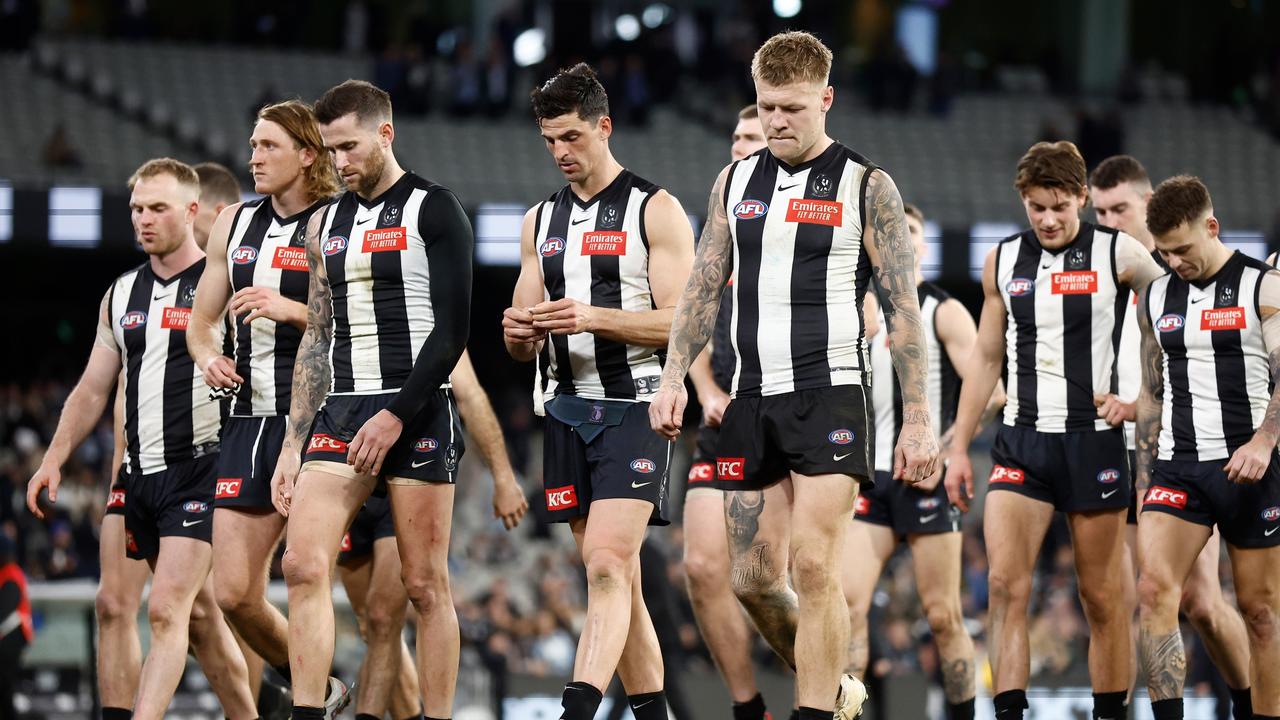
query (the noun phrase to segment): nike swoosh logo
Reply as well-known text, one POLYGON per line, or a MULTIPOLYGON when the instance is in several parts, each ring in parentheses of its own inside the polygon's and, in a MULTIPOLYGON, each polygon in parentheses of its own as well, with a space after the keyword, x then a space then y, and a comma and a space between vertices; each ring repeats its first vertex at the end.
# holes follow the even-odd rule
POLYGON ((1201 298, 1190 299, 1191 304, 1195 304, 1200 302, 1206 299, 1205 297, 1199 297, 1201 298))
POLYGON ((1049 269, 1052 267, 1052 263, 1048 264, 1046 264, 1041 266, 1042 269, 1049 269))
POLYGON ((1105 500, 1116 493, 1119 489, 1118 488, 1110 491, 1104 492, 1102 493, 1101 498, 1105 500))
POLYGON ((1269 537, 1276 532, 1280 528, 1276 527, 1271 528, 1271 529, 1264 532, 1264 536, 1269 537))
POLYGON ((777 187, 777 191, 782 192, 798 186, 799 183, 793 183, 793 184, 785 186, 780 185, 777 187))
POLYGON ((571 225, 577 225, 587 221, 591 219, 590 217, 585 217, 578 220, 571 221, 571 225))
POLYGON ((182 524, 184 528, 193 526, 204 522, 203 518, 202 520, 188 521, 184 520, 182 524))
POLYGON ((854 453, 846 453, 848 454, 841 455, 833 454, 833 461, 838 462, 850 456, 854 453))
POLYGON ((633 707, 633 710, 637 710, 653 702, 652 699, 638 704, 633 707))
POLYGON ((429 464, 436 461, 434 459, 421 462, 412 462, 411 465, 412 468, 419 468, 429 464))
POLYGON ((653 483, 651 481, 643 483, 637 483, 633 481, 630 486, 634 489, 638 489, 653 483))
POLYGON ((280 232, 282 233, 269 234, 265 237, 272 239, 285 236, 291 233, 286 233, 280 232))
POLYGON ((937 517, 939 513, 934 513, 929 515, 920 517, 918 521, 922 524, 925 524, 931 521, 937 517))

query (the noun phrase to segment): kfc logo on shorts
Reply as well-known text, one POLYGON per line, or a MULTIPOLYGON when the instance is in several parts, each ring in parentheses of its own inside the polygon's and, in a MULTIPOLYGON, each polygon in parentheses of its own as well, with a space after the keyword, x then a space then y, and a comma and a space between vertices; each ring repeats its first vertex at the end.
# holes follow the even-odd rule
POLYGON ((1006 285, 1006 290, 1007 294, 1013 297, 1019 297, 1024 296, 1033 292, 1035 287, 1035 280, 1026 278, 1012 278, 1006 285))
POLYGON ((734 216, 741 220, 751 220, 760 218, 767 214, 769 208, 767 204, 759 200, 752 199, 748 199, 740 202, 736 205, 733 211, 734 216))
POLYGON ((438 447, 438 443, 435 438, 420 438, 415 445, 415 452, 425 453, 435 451, 438 447))
POLYGON ((856 516, 863 516, 869 514, 871 509, 871 502, 868 497, 862 495, 856 496, 855 503, 854 512, 856 516))
POLYGON ((119 322, 121 328, 125 330, 133 329, 144 326, 147 321, 147 313, 135 310, 125 314, 121 318, 119 322))
POLYGON ((829 434, 828 438, 831 443, 839 445, 847 445, 853 442, 854 438, 854 433, 850 430, 846 428, 842 428, 833 431, 829 434))
POLYGON ((654 472, 657 466, 652 460, 645 458, 640 458, 633 460, 630 464, 630 468, 635 472, 643 474, 648 474, 654 472))
POLYGON ((552 237, 545 240, 539 248, 540 255, 544 257, 553 257, 562 253, 565 248, 565 243, 564 239, 557 237, 552 237))
POLYGON ((1177 314, 1171 313, 1165 315, 1158 319, 1155 325, 1155 329, 1162 333, 1172 332, 1183 328, 1185 321, 1184 316, 1177 314))
POLYGON ((1106 484, 1116 483, 1120 478, 1120 474, 1119 470, 1112 468, 1107 468, 1098 473, 1097 478, 1098 482, 1106 484))
POLYGON ((346 237, 334 235, 328 238, 322 246, 322 253, 326 256, 331 256, 346 250, 348 242, 346 237))
POLYGON ((1280 507, 1272 506, 1262 512, 1261 516, 1264 521, 1273 522, 1280 520, 1280 507))
POLYGON ((183 510, 188 513, 197 514, 203 513, 207 511, 208 507, 206 503, 199 501, 189 501, 182 506, 183 510))
POLYGON ((745 479, 745 458, 740 457, 736 458, 722 458, 718 457, 716 461, 716 475, 719 480, 740 481, 745 479))
POLYGON ((347 443, 331 436, 324 434, 316 434, 311 437, 308 448, 308 452, 346 453, 348 448, 347 443))
POLYGON ((352 544, 351 539, 349 533, 345 533, 341 541, 340 546, 340 552, 350 552, 352 548, 352 544))
POLYGON ((109 493, 106 507, 109 509, 125 508, 126 496, 126 492, 123 490, 111 490, 109 493))
POLYGON ((1024 471, 1020 469, 1010 468, 999 465, 995 465, 989 478, 989 483, 1023 484, 1025 477, 1024 471))
POLYGON ((1148 491, 1143 503, 1163 505, 1180 509, 1185 509, 1187 504, 1187 496, 1186 492, 1171 489, 1159 486, 1152 486, 1148 491))
POLYGON ((237 248, 232 252, 231 257, 232 262, 238 265, 246 265, 254 262, 257 257, 257 252, 256 248, 249 246, 242 246, 237 248))
POLYGON ((221 499, 234 498, 238 497, 241 491, 242 483, 242 479, 238 478, 221 478, 217 480, 216 486, 215 499, 221 499))
POLYGON ((919 510, 928 511, 936 509, 941 505, 941 501, 935 497, 922 498, 916 503, 919 510))
POLYGON ((578 506, 578 501, 574 486, 571 485, 558 488, 545 489, 546 503, 547 509, 552 511, 572 508, 578 506))
POLYGON ((688 484, 707 482, 713 481, 715 473, 713 463, 702 462, 693 464, 690 469, 687 480, 688 484))

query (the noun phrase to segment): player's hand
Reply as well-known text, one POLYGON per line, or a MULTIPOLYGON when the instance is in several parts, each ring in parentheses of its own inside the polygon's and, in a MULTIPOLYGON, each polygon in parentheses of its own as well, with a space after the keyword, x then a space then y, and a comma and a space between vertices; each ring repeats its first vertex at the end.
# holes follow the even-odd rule
POLYGON ((966 513, 969 509, 971 501, 974 495, 973 470, 967 451, 952 451, 947 457, 944 482, 950 503, 966 513))
POLYGON ((663 383, 650 402, 649 413, 651 428, 660 435, 669 441, 674 440, 679 436, 682 425, 684 411, 688 401, 687 390, 682 383, 663 383))
POLYGON ((353 466, 357 474, 365 474, 377 477, 381 472, 382 465, 387 453, 399 438, 403 428, 403 422, 389 410, 383 409, 366 421, 349 445, 347 463, 353 466))
POLYGON ((271 481, 271 493, 272 503, 280 514, 287 518, 289 514, 293 492, 301 462, 300 454, 286 445, 281 450, 271 481))
POLYGON ((1121 400, 1114 394, 1097 394, 1093 397, 1098 417, 1105 420, 1111 427, 1118 427, 1124 422, 1136 422, 1136 402, 1125 402, 1121 400))
POLYGON ((514 476, 508 475, 502 478, 495 477, 493 504, 494 517, 501 520, 506 530, 511 530, 518 526, 528 508, 527 500, 514 476))
POLYGON ((45 512, 40 508, 39 498, 42 490, 48 487, 48 498, 50 503, 56 503, 58 490, 61 480, 60 469, 47 463, 42 463, 28 483, 26 498, 28 508, 33 515, 40 519, 45 519, 45 512))
POLYGON ((929 476, 914 485, 915 489, 925 493, 932 493, 944 478, 947 464, 946 459, 936 464, 934 472, 929 476))
POLYGON ((720 427, 724 413, 730 401, 730 396, 726 393, 717 388, 711 392, 709 397, 700 398, 703 414, 703 421, 709 427, 720 427))
POLYGON ((290 322, 296 303, 283 297, 277 290, 261 286, 253 286, 237 291, 232 297, 229 306, 234 316, 238 317, 245 312, 249 314, 240 321, 246 325, 259 318, 264 317, 280 323, 290 322))
POLYGON ((1251 484, 1260 480, 1268 468, 1275 445, 1256 435, 1253 438, 1234 452, 1224 467, 1229 481, 1244 484, 1251 484))
POLYGON ((504 311, 502 324, 503 328, 504 338, 510 344, 533 344, 543 340, 547 334, 545 330, 535 329, 533 325, 533 317, 529 310, 513 307, 509 307, 504 311))
POLYGON ((916 486, 934 473, 939 459, 938 443, 926 413, 918 420, 905 417, 894 454, 893 479, 903 481, 912 486, 916 486))
POLYGON ((570 298, 563 298, 555 301, 545 301, 529 309, 533 319, 533 328, 558 335, 568 335, 591 331, 593 327, 592 322, 593 310, 592 306, 570 298))
POLYGON ((234 360, 224 355, 217 355, 208 361, 202 369, 204 381, 210 388, 231 388, 244 383, 243 378, 236 373, 236 366, 234 360))

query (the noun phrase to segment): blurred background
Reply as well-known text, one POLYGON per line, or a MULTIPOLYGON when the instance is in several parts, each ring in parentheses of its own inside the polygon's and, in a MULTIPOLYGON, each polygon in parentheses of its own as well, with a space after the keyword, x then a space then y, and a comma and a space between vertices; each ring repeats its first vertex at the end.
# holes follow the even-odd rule
MULTIPOLYGON (((1199 174, 1209 186, 1229 244, 1260 258, 1280 242, 1280 3, 1263 0, 668 0, 298 0, 195 3, 177 0, 0 0, 0 263, 8 340, 0 357, 0 527, 30 581, 38 632, 21 663, 17 700, 32 717, 83 717, 92 704, 93 591, 112 435, 107 418, 66 468, 57 512, 42 523, 26 513, 21 497, 90 348, 97 302, 114 276, 141 261, 128 220, 126 177, 147 158, 163 155, 227 164, 249 189, 247 141, 255 112, 263 104, 297 96, 308 101, 347 77, 368 79, 392 93, 397 155, 406 167, 454 189, 471 215, 478 241, 470 352, 503 424, 510 453, 534 508, 541 508, 540 426, 531 409, 532 368, 513 363, 503 351, 499 322, 517 275, 519 222, 525 208, 563 185, 532 124, 526 94, 556 69, 583 59, 595 65, 610 95, 618 160, 678 196, 698 227, 711 183, 729 157, 729 135, 741 106, 754 100, 748 67, 759 42, 782 29, 809 29, 834 49, 829 134, 882 165, 928 217, 925 273, 977 311, 977 275, 988 247, 1025 223, 1011 180, 1017 158, 1036 140, 1073 139, 1091 166, 1115 152, 1135 154, 1157 180, 1179 172, 1199 174)), ((456 718, 558 718, 558 689, 569 674, 585 600, 584 582, 568 533, 533 516, 510 535, 490 518, 488 473, 469 455, 459 485, 451 565, 465 644, 456 718)), ((1087 717, 1086 627, 1077 598, 1068 533, 1059 522, 1047 539, 1037 574, 1031 627, 1034 717, 1087 717)), ((872 611, 872 717, 941 717, 936 660, 904 551, 887 568, 872 611)), ((679 523, 651 534, 651 563, 668 582, 660 607, 650 606, 697 718, 727 716, 727 699, 697 633, 685 592, 679 523)), ((987 596, 980 499, 965 520, 965 611, 984 659, 987 596)), ((1226 689, 1191 632, 1188 718, 1227 717, 1211 697, 1226 689)), ((219 717, 196 663, 190 663, 173 716, 219 717)), ((756 653, 775 717, 790 707, 790 680, 761 642, 756 653)), ((348 612, 340 624, 337 667, 352 678, 363 650, 348 612)), ((679 518, 691 438, 685 438, 673 470, 672 516, 679 518)), ((976 444, 977 472, 989 467, 985 444, 976 444)))

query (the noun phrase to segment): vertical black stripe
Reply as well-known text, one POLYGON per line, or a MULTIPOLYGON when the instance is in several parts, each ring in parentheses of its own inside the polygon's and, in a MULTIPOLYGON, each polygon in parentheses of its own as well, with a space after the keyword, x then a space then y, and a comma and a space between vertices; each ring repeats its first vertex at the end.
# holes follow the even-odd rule
MULTIPOLYGON (((569 223, 573 202, 569 196, 572 191, 567 186, 557 194, 552 208, 546 236, 536 249, 541 253, 542 246, 548 239, 557 238, 564 247, 558 254, 542 257, 544 283, 549 299, 553 301, 564 298, 566 294, 564 263, 568 248, 567 242, 569 223)), ((575 394, 575 388, 567 335, 549 335, 551 350, 554 354, 556 382, 556 394, 575 394)))
MULTIPOLYGON (((1116 395, 1119 391, 1119 379, 1118 368, 1120 364, 1120 346, 1126 319, 1126 313, 1130 311, 1130 306, 1137 293, 1121 287, 1119 280, 1119 272, 1116 262, 1118 241, 1118 236, 1112 235, 1110 245, 1110 259, 1112 271, 1112 280, 1116 289, 1114 320, 1112 335, 1113 362, 1109 383, 1109 392, 1116 395)), ((1136 311, 1136 307, 1131 310, 1136 311)))
MULTIPOLYGON (((1030 291, 1018 296, 1008 295, 1009 309, 1015 329, 1015 371, 1017 379, 1017 413, 1014 425, 1035 428, 1038 415, 1036 356, 1037 332, 1035 298, 1039 288, 1033 285, 1030 291)), ((1018 241, 1017 252, 1011 279, 1036 282, 1037 270, 1041 255, 1041 248, 1032 231, 1028 229, 1018 241)))
POLYGON ((1194 419, 1194 409, 1189 379, 1185 335, 1185 325, 1196 321, 1188 311, 1188 284, 1171 276, 1167 284, 1161 316, 1152 320, 1155 333, 1165 355, 1170 384, 1168 401, 1171 405, 1171 432, 1173 440, 1172 457, 1179 460, 1198 460, 1194 419), (1182 327, 1172 327, 1176 322, 1174 316, 1184 319, 1182 327))
POLYGON ((871 383, 870 370, 870 354, 866 336, 866 331, 864 310, 865 298, 870 288, 872 273, 871 263, 864 244, 860 249, 858 262, 855 267, 854 280, 855 306, 855 313, 859 329, 857 342, 860 370, 859 384, 866 385, 871 383))
POLYGON ((147 326, 152 322, 161 322, 161 318, 153 318, 151 310, 152 289, 154 285, 154 277, 147 265, 137 272, 122 314, 111 317, 112 322, 118 325, 124 316, 132 312, 148 313, 146 323, 123 331, 122 333, 126 357, 125 376, 125 419, 126 450, 129 457, 130 470, 135 473, 141 473, 141 439, 139 433, 139 412, 142 363, 147 349, 147 326))
MULTIPOLYGON (((1070 431, 1086 431, 1096 428, 1097 413, 1094 403, 1094 359, 1092 355, 1094 326, 1092 294, 1062 294, 1063 352, 1063 373, 1066 384, 1066 429, 1070 431)), ((1069 246, 1067 260, 1074 254, 1084 253, 1085 258, 1082 269, 1097 271, 1093 261, 1094 237, 1093 227, 1087 223, 1081 223, 1076 240, 1069 246)), ((1098 292, 1105 286, 1106 278, 1096 277, 1098 292)), ((1064 272, 1079 271, 1068 261, 1064 266, 1064 272)))
MULTIPOLYGON (((747 220, 737 219, 733 240, 738 257, 738 273, 734 280, 734 300, 737 317, 736 341, 739 365, 736 392, 759 396, 762 383, 762 372, 758 341, 760 319, 759 290, 765 215, 747 220)), ((765 152, 760 155, 752 174, 747 181, 741 200, 757 200, 763 203, 772 203, 778 165, 772 154, 765 152)), ((786 214, 786 207, 770 207, 768 212, 786 214)), ((735 208, 729 208, 731 214, 735 208)))
MULTIPOLYGON (((167 357, 164 369, 163 410, 163 439, 165 464, 167 465, 191 458, 194 438, 193 385, 195 374, 194 362, 187 351, 185 329, 169 329, 167 333, 167 357)), ((194 298, 195 289, 206 260, 202 259, 170 281, 176 284, 175 293, 157 307, 163 316, 164 307, 189 308, 194 304, 187 298, 194 298)))
MULTIPOLYGON (((821 224, 797 222, 795 228, 790 291, 791 306, 790 340, 794 386, 798 388, 831 386, 831 369, 828 355, 830 347, 830 333, 827 303, 827 274, 836 228, 821 224)), ((834 200, 847 166, 843 154, 835 155, 837 162, 826 162, 812 167, 806 180, 804 199, 834 200), (815 177, 821 173, 830 179, 827 192, 821 195, 815 193, 815 177)), ((854 321, 861 327, 860 314, 854 321)))
MULTIPOLYGON (((596 369, 606 396, 610 398, 636 398, 636 392, 627 357, 627 345, 604 337, 598 334, 593 334, 596 369)), ((590 305, 618 309, 622 309, 622 284, 620 274, 620 257, 616 255, 593 255, 588 258, 591 272, 590 305)), ((632 183, 628 181, 614 186, 600 200, 596 216, 595 230, 615 230, 626 227, 627 201, 632 183), (618 209, 618 220, 607 228, 601 226, 606 206, 618 209)), ((638 224, 643 228, 644 222, 642 213, 638 224)))
MULTIPOLYGON (((411 340, 404 281, 404 260, 408 253, 418 251, 407 247, 404 251, 389 250, 370 253, 371 289, 379 353, 379 371, 382 389, 387 390, 399 389, 410 374, 415 359, 411 340)), ((404 208, 414 188, 410 183, 402 183, 389 190, 380 206, 375 228, 405 227, 407 236, 416 232, 421 236, 422 214, 429 198, 423 197, 418 218, 412 219, 404 216, 404 208), (393 207, 397 210, 392 218, 388 214, 393 207)))
MULTIPOLYGON (((1223 434, 1228 450, 1232 452, 1249 441, 1254 433, 1251 405, 1249 400, 1246 367, 1240 330, 1214 330, 1211 334, 1223 434)), ((1242 286, 1243 264, 1237 261, 1238 256, 1233 256, 1214 283, 1214 308, 1243 307, 1242 286), (1230 295, 1224 294, 1229 287, 1230 295)), ((1256 327, 1251 332, 1260 331, 1256 327)))
POLYGON ((346 245, 346 249, 325 256, 325 267, 332 297, 334 326, 332 358, 333 392, 352 392, 355 387, 352 354, 351 329, 347 300, 350 290, 347 282, 345 269, 348 253, 354 252, 359 238, 351 237, 358 205, 355 193, 347 192, 333 209, 333 220, 328 232, 320 241, 322 252, 340 238, 346 245))
MULTIPOLYGON (((289 414, 293 370, 303 331, 289 323, 277 323, 275 329, 273 361, 274 365, 275 399, 274 414, 283 416, 289 414)), ((306 305, 308 298, 309 272, 281 269, 279 293, 283 296, 306 305)), ((318 204, 297 216, 297 222, 289 226, 290 236, 288 246, 305 250, 305 239, 306 229, 311 218, 324 205, 318 204)))
POLYGON ((961 382, 959 375, 945 345, 938 339, 937 324, 937 315, 941 305, 951 299, 949 295, 931 283, 924 283, 922 296, 931 295, 935 300, 934 308, 926 326, 932 341, 938 349, 939 362, 936 371, 940 376, 939 389, 939 397, 940 407, 938 408, 940 427, 936 428, 936 432, 944 433, 954 422, 958 407, 961 382))
MULTIPOLYGON (((269 199, 265 198, 250 204, 243 205, 237 211, 232 227, 233 236, 243 219, 249 225, 237 247, 228 247, 228 258, 234 258, 237 250, 243 247, 252 248, 256 254, 255 261, 243 264, 231 262, 230 280, 233 292, 255 286, 255 271, 260 263, 267 263, 268 268, 271 261, 262 250, 264 238, 271 225, 271 213, 268 208, 269 199), (247 210, 253 214, 247 219, 241 218, 247 210)), ((252 403, 254 379, 252 373, 251 360, 253 356, 252 327, 242 322, 248 314, 248 310, 236 317, 235 330, 235 355, 236 371, 244 381, 234 403, 234 413, 238 415, 253 415, 252 403)))

